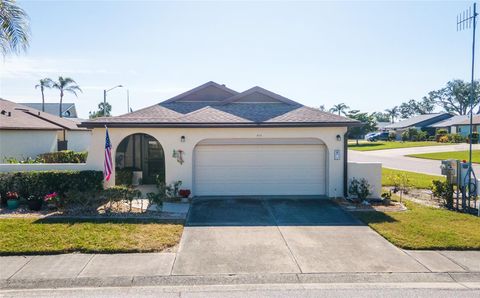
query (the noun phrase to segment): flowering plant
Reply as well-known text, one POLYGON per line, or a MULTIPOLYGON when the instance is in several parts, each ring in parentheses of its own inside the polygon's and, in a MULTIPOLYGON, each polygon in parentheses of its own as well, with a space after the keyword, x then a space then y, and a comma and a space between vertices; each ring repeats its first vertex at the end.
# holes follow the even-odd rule
POLYGON ((44 196, 44 201, 47 202, 52 202, 56 204, 58 204, 60 201, 60 196, 59 198, 58 193, 54 192, 49 194, 48 194, 44 196))
POLYGON ((188 198, 190 196, 191 192, 189 189, 180 189, 178 193, 179 193, 180 196, 184 198, 188 198))
POLYGON ((7 200, 17 200, 19 196, 17 192, 11 191, 10 191, 6 193, 7 200))

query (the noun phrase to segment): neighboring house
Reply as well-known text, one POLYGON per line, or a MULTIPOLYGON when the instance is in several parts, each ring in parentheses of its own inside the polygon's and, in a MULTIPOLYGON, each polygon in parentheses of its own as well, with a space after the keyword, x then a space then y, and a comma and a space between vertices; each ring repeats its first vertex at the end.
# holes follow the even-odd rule
POLYGON ((376 122, 377 131, 379 132, 383 132, 383 131, 387 130, 385 127, 393 123, 389 122, 376 122))
MULTIPOLYGON (((451 125, 452 134, 453 133, 457 133, 463 136, 464 137, 468 137, 470 129, 470 119, 468 115, 465 115, 463 119, 451 125)), ((472 122, 473 127, 472 128, 473 132, 480 132, 480 115, 473 115, 472 122)))
MULTIPOLYGON (((74 103, 62 103, 62 117, 69 118, 78 118, 76 108, 74 103)), ((45 103, 45 111, 43 112, 48 113, 57 116, 59 116, 59 103, 45 103)), ((36 110, 42 111, 42 103, 19 103, 25 106, 27 106, 36 110)))
POLYGON ((432 136, 435 132, 435 128, 431 127, 432 124, 448 119, 452 117, 452 115, 448 113, 432 113, 430 114, 419 115, 394 123, 390 124, 384 127, 386 130, 395 132, 397 140, 401 140, 402 133, 410 128, 414 128, 419 130, 426 131, 432 136))
MULTIPOLYGON (((436 129, 434 130, 442 129, 446 129, 448 133, 455 133, 459 132, 457 125, 459 125, 463 123, 467 120, 469 119, 467 115, 456 115, 445 120, 429 125, 429 127, 436 129)), ((468 130, 467 130, 460 128, 461 131, 466 131, 464 132, 468 133, 468 130)))
MULTIPOLYGON (((81 126, 93 129, 92 144, 89 151, 88 166, 92 168, 103 169, 105 138, 105 124, 108 128, 112 147, 113 169, 132 169, 141 174, 144 184, 154 183, 157 175, 167 184, 182 180, 182 188, 191 189, 194 196, 239 195, 321 195, 331 197, 344 196, 347 184, 346 135, 348 127, 358 125, 358 121, 308 107, 262 88, 254 87, 241 93, 213 82, 209 82, 158 104, 116 117, 103 117, 83 122, 81 126)), ((112 178, 106 185, 115 185, 115 172, 112 178)))
POLYGON ((73 121, 46 113, 37 110, 29 107, 6 100, 0 98, 0 163, 4 162, 4 158, 14 158, 19 160, 29 158, 34 158, 39 154, 56 151, 60 149, 70 149, 76 151, 83 151, 87 150, 90 142, 91 135, 91 131, 84 128, 78 127, 77 123, 73 121))

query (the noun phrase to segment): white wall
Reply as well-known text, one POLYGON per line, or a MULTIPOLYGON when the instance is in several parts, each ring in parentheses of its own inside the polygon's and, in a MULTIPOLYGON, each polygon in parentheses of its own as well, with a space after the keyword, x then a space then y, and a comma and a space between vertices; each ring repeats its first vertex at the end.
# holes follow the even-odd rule
POLYGON ((381 198, 382 186, 381 180, 382 174, 382 164, 378 162, 379 163, 373 162, 348 162, 348 166, 347 170, 348 176, 348 181, 353 178, 359 179, 364 178, 368 181, 372 188, 372 193, 369 198, 381 198))
POLYGON ((57 131, 53 130, 49 131, 35 130, 0 130, 0 164, 4 159, 6 157, 13 157, 17 159, 24 159, 30 157, 34 158, 39 154, 56 151, 57 147, 57 131))
POLYGON ((65 163, 63 164, 0 164, 0 172, 11 172, 34 171, 41 171, 62 170, 80 170, 78 171, 93 170, 86 164, 65 163))
POLYGON ((80 151, 88 151, 88 149, 90 145, 92 133, 90 130, 84 130, 82 131, 66 131, 66 138, 68 142, 68 149, 71 150, 79 152, 80 151))
MULTIPOLYGON (((343 137, 347 127, 325 127, 319 128, 303 127, 295 128, 109 128, 110 139, 112 144, 112 158, 114 162, 116 149, 119 143, 126 137, 135 133, 145 133, 157 138, 165 151, 166 183, 170 183, 179 179, 183 182, 182 187, 192 189, 193 183, 193 154, 196 144, 205 139, 246 138, 317 138, 322 140, 326 145, 327 185, 326 194, 330 197, 343 196, 343 137), (171 156, 174 149, 179 149, 185 152, 183 165, 181 165, 171 156), (340 160, 334 160, 334 150, 340 150, 340 160), (183 144, 180 140, 180 136, 185 136, 186 140, 183 144), (342 137, 341 142, 336 139, 337 135, 342 137)), ((103 170, 105 132, 105 128, 95 128, 92 132, 92 140, 87 160, 88 166, 93 169, 103 170)), ((114 174, 108 184, 112 186, 115 182, 114 174)))

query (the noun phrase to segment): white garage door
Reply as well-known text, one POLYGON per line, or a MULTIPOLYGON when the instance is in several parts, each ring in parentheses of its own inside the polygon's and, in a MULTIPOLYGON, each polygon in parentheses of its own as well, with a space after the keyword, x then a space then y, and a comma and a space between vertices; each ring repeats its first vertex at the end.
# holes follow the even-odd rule
POLYGON ((195 150, 194 179, 194 191, 196 196, 215 195, 325 195, 325 174, 326 170, 325 159, 325 145, 272 145, 258 144, 256 145, 198 145, 195 150))

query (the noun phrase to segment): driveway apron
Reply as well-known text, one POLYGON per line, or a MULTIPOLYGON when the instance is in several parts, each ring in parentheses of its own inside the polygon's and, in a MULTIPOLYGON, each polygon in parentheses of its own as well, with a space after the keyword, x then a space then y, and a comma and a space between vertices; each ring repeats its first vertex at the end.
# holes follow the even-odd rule
POLYGON ((429 271, 407 254, 394 246, 375 232, 355 219, 349 214, 327 199, 317 198, 255 198, 226 197, 222 198, 201 198, 195 199, 189 214, 172 272, 175 275, 241 274, 351 272, 424 272, 429 271))

